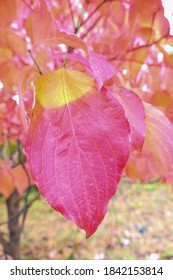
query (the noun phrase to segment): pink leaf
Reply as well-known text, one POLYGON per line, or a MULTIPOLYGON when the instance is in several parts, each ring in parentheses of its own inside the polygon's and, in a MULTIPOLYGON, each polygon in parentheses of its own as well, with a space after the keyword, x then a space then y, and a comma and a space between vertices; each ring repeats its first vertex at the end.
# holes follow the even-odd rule
POLYGON ((28 161, 34 179, 39 189, 43 196, 53 208, 69 219, 77 224, 79 228, 84 229, 87 237, 91 236, 95 231, 105 216, 110 198, 114 195, 124 167, 127 161, 129 154, 130 147, 129 132, 129 126, 123 109, 110 92, 105 89, 99 93, 94 89, 89 93, 85 94, 79 99, 57 108, 44 108, 37 102, 34 108, 25 148, 28 161))
POLYGON ((124 109, 131 128, 131 137, 132 141, 131 144, 133 148, 140 151, 142 148, 144 143, 146 131, 145 118, 145 112, 143 104, 140 98, 133 92, 124 88, 120 88, 116 87, 114 91, 116 97, 124 109))
POLYGON ((170 169, 173 162, 173 126, 164 114, 159 110, 150 104, 144 103, 146 115, 146 136, 141 155, 136 152, 131 155, 129 159, 126 167, 126 171, 129 177, 133 179, 140 179, 141 181, 150 180, 160 177, 165 178, 169 175, 170 169))
POLYGON ((99 90, 103 85, 105 81, 106 82, 109 79, 114 75, 116 74, 116 70, 114 66, 112 66, 112 64, 108 62, 104 56, 100 54, 96 53, 92 51, 89 51, 89 60, 91 67, 91 68, 93 72, 93 76, 94 76, 96 81, 97 81, 98 86, 99 90))

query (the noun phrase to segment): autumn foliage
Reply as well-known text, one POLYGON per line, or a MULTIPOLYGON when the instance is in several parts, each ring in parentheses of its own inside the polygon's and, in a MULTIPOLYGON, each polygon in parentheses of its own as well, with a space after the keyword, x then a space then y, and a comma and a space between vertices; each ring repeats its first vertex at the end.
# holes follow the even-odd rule
POLYGON ((33 179, 42 195, 54 209, 77 224, 79 228, 84 229, 87 237, 92 235, 105 216, 110 198, 115 194, 118 184, 123 174, 134 180, 147 181, 159 179, 173 185, 173 82, 173 37, 169 35, 169 24, 165 16, 161 0, 110 0, 80 1, 62 0, 51 1, 45 0, 1 0, 0 19, 0 77, 2 85, 0 92, 0 190, 7 199, 15 186, 21 194, 28 186, 27 169, 31 174, 33 179), (19 145, 24 147, 27 163, 17 154, 19 145))

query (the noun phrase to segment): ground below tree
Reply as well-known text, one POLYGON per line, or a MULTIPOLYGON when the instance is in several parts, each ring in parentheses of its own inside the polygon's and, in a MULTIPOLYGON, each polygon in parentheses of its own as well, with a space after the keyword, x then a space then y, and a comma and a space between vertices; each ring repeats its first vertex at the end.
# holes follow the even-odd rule
MULTIPOLYGON (((50 208, 48 204, 42 199, 35 202, 29 211, 24 232, 22 236, 21 249, 21 259, 28 259, 98 259, 173 259, 173 192, 169 187, 158 183, 141 185, 142 184, 136 184, 132 186, 124 182, 119 188, 116 195, 110 203, 109 210, 103 222, 95 234, 91 238, 86 239, 83 231, 79 230, 76 226, 50 208)), ((0 212, 0 221, 4 220, 6 216, 5 211, 5 207, 2 206, 0 212)), ((0 254, 2 260, 4 257, 1 246, 0 245, 0 254)), ((4 226, 0 229, 4 229, 4 226)))

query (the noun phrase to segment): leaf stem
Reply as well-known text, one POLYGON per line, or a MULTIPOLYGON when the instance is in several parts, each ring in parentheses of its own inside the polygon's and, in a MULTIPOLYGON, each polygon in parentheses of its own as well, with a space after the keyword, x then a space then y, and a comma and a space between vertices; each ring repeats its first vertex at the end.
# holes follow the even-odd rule
POLYGON ((66 64, 68 60, 68 56, 64 56, 64 61, 62 65, 62 68, 66 68, 66 64))
POLYGON ((35 65, 40 75, 44 75, 43 74, 38 64, 33 56, 32 51, 30 50, 28 50, 28 54, 29 53, 31 58, 35 65))

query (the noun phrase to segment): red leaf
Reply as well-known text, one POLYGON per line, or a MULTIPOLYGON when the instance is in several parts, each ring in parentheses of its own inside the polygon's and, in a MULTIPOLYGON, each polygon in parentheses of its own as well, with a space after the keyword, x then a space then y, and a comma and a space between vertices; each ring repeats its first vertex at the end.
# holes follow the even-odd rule
MULTIPOLYGON (((56 102, 56 108, 43 108, 41 104, 37 101, 29 129, 27 141, 25 146, 28 162, 30 166, 33 177, 39 189, 43 196, 55 210, 61 212, 64 216, 73 221, 81 228, 85 230, 87 237, 91 236, 96 230, 103 219, 107 210, 109 200, 114 195, 124 167, 129 155, 129 126, 123 109, 110 92, 105 89, 101 92, 97 92, 95 88, 88 93, 84 94, 78 99, 70 97, 72 101, 59 107, 56 102)), ((62 85, 59 85, 58 89, 63 85, 66 97, 69 97, 66 93, 70 84, 76 83, 75 80, 69 80, 70 71, 64 69, 62 85)), ((40 84, 48 83, 48 76, 40 78, 40 84)), ((45 96, 51 93, 49 86, 45 90, 45 96)), ((49 105, 52 104, 49 98, 49 105)), ((74 91, 71 95, 76 95, 74 91)), ((77 85, 80 87, 80 81, 77 85)), ((36 90, 38 90, 38 84, 36 90)))
POLYGON ((96 52, 90 51, 89 52, 89 60, 91 67, 91 68, 93 71, 93 75, 95 78, 97 82, 99 90, 103 85, 104 83, 105 82, 113 76, 116 72, 115 67, 110 64, 103 55, 95 53, 96 52))
POLYGON ((11 168, 10 172, 13 177, 14 181, 14 185, 17 189, 20 194, 22 194, 26 189, 27 188, 29 187, 29 180, 28 175, 29 177, 29 172, 27 166, 27 164, 25 164, 25 169, 20 165, 16 166, 18 167, 12 168, 11 168))
POLYGON ((6 199, 10 196, 14 189, 14 181, 12 176, 10 172, 10 169, 5 165, 3 165, 0 169, 0 179, 1 177, 0 184, 0 191, 4 196, 6 199))
POLYGON ((25 164, 25 171, 24 168, 20 165, 16 166, 18 167, 13 168, 1 163, 2 167, 0 169, 0 179, 1 177, 0 184, 0 192, 4 195, 6 199, 10 196, 14 189, 15 188, 17 189, 20 194, 22 194, 26 189, 29 185, 28 176, 30 176, 28 169, 27 164, 25 164))
POLYGON ((116 88, 114 91, 115 95, 125 111, 125 113, 129 122, 131 130, 131 137, 132 141, 131 144, 133 148, 139 151, 142 149, 144 143, 146 130, 145 119, 145 112, 143 104, 140 98, 133 92, 124 88, 116 88))

